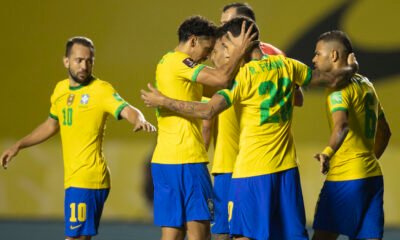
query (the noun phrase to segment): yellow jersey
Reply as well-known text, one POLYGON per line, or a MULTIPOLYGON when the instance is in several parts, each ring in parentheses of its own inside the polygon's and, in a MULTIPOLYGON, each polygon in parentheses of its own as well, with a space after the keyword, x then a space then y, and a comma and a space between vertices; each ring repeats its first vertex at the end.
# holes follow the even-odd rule
POLYGON ((110 174, 103 154, 102 147, 104 133, 107 116, 112 114, 117 120, 123 108, 128 105, 118 94, 109 83, 98 79, 91 80, 87 85, 83 85, 76 87, 70 87, 68 78, 57 84, 51 97, 50 117, 59 121, 64 163, 64 188, 75 187, 94 189, 99 189, 110 188, 110 174))
POLYGON ((348 117, 349 131, 343 143, 333 156, 330 162, 330 169, 326 179, 329 181, 338 181, 359 179, 369 177, 382 175, 381 169, 374 152, 375 137, 378 117, 383 111, 372 83, 364 76, 357 74, 352 79, 350 84, 340 90, 334 90, 326 89, 327 112, 330 129, 332 129, 332 114, 336 111, 345 111, 348 117))
MULTIPOLYGON (((222 173, 232 173, 234 168, 235 161, 239 151, 239 141, 240 129, 238 120, 239 114, 234 105, 230 107, 230 108, 221 113, 218 117, 218 134, 216 140, 215 152, 214 155, 212 171, 213 174, 222 173)), ((285 55, 282 51, 268 43, 260 43, 260 48, 264 54, 273 55, 278 55, 280 54, 285 55)))
MULTIPOLYGON (((169 164, 179 164, 209 162, 202 137, 202 120, 193 118, 186 118, 165 108, 156 109, 158 125, 158 132, 157 143, 152 160, 153 163, 169 164)), ((170 52, 163 56, 156 69, 156 86, 158 90, 168 97, 180 100, 189 101, 201 101, 203 88, 202 84, 196 82, 197 75, 206 66, 201 64, 197 64, 185 53, 175 51, 170 52)))
POLYGON ((213 163, 211 172, 214 174, 221 173, 232 173, 234 167, 235 161, 239 151, 239 140, 240 130, 238 118, 239 114, 236 110, 234 105, 218 115, 218 132, 216 140, 213 163))
POLYGON ((304 86, 310 82, 312 72, 310 68, 299 61, 280 55, 274 56, 266 55, 260 60, 253 60, 241 67, 235 79, 232 89, 219 91, 229 105, 234 105, 240 113, 240 130, 239 153, 237 157, 233 173, 233 178, 239 178, 256 176, 273 173, 286 170, 297 166, 297 160, 294 142, 291 131, 292 115, 294 100, 295 85, 304 86))

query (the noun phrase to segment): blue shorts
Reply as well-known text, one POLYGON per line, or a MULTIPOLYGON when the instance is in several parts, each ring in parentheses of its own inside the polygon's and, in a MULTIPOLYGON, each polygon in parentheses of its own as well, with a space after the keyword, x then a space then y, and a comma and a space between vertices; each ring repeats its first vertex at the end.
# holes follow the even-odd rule
POLYGON ((228 211, 228 201, 229 191, 232 173, 225 173, 221 174, 216 174, 214 177, 214 220, 211 224, 211 233, 216 234, 229 234, 228 211))
POLYGON ((233 236, 242 236, 254 239, 258 239, 281 240, 285 239, 296 240, 308 240, 308 235, 305 226, 305 212, 298 168, 294 168, 280 172, 252 177, 232 179, 229 197, 229 218, 230 234, 233 236))
POLYGON ((202 163, 188 164, 162 164, 152 163, 151 167, 154 187, 154 224, 163 227, 183 227, 185 223, 191 221, 212 220, 213 211, 212 190, 212 186, 210 176, 206 164, 202 163))
POLYGON ((344 181, 325 181, 318 200, 314 220, 313 229, 327 231, 349 236, 351 238, 360 239, 383 238, 384 223, 383 200, 383 195, 384 189, 382 176, 376 176, 363 179, 344 181))
POLYGON ((98 232, 98 228, 103 209, 104 204, 108 196, 110 189, 88 189, 71 187, 65 190, 64 214, 65 218, 65 236, 76 238, 80 236, 95 236, 98 232))

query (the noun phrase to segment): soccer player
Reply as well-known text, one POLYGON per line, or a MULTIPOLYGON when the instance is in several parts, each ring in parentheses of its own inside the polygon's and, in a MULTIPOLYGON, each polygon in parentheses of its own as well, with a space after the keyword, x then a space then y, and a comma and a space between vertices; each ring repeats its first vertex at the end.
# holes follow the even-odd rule
POLYGON ((147 122, 141 112, 124 101, 109 83, 92 76, 95 49, 92 41, 85 37, 73 37, 67 41, 64 64, 68 72, 68 78, 57 83, 51 98, 51 106, 49 116, 45 121, 29 134, 1 154, 2 167, 6 168, 13 157, 17 155, 20 150, 43 142, 60 131, 61 135, 64 162, 65 212, 65 234, 68 239, 83 239, 87 240, 96 235, 104 204, 110 191, 110 174, 102 150, 102 145, 106 120, 109 115, 113 116, 117 119, 123 118, 132 124, 134 131, 144 130, 150 132, 155 131, 154 126, 147 122))
MULTIPOLYGON (((256 44, 243 56, 246 60, 237 75, 232 88, 223 90, 214 95, 208 103, 182 101, 169 98, 163 95, 149 84, 150 92, 142 90, 141 94, 146 106, 172 110, 187 117, 210 119, 231 105, 236 104, 240 107, 240 139, 239 152, 234 168, 230 189, 229 216, 230 234, 239 239, 308 239, 305 227, 305 218, 302 194, 297 166, 295 149, 291 131, 293 95, 295 84, 302 85, 316 86, 320 85, 333 87, 346 83, 355 72, 358 66, 355 61, 354 56, 349 57, 350 65, 328 73, 317 70, 313 70, 300 62, 281 55, 274 56, 264 55, 256 44)), ((244 21, 247 29, 252 21, 241 16, 226 23, 223 27, 224 32, 231 32, 233 36, 237 36, 244 21)), ((225 34, 222 39, 224 46, 229 37, 225 34)), ((233 50, 233 46, 226 46, 229 53, 233 50)), ((257 35, 258 29, 254 26, 253 30, 257 35)))
MULTIPOLYGON (((187 233, 189 239, 197 239, 202 240, 210 238, 210 222, 212 215, 212 189, 210 178, 206 165, 208 161, 201 131, 201 120, 193 118, 186 118, 167 109, 157 109, 157 116, 159 132, 156 146, 152 160, 152 174, 154 185, 154 223, 162 228, 162 239, 183 239, 187 233)), ((250 34, 250 30, 231 38, 227 45, 234 45, 235 49, 227 63, 216 68, 211 68, 201 64, 208 56, 212 50, 215 42, 215 36, 216 26, 201 16, 193 16, 185 20, 179 27, 178 31, 179 43, 175 50, 164 55, 157 66, 156 75, 156 87, 168 97, 189 101, 200 101, 203 93, 203 85, 220 88, 229 86, 238 69, 240 59, 244 55, 254 36, 250 34)))
MULTIPOLYGON (((320 160, 322 173, 327 174, 326 179, 321 191, 317 205, 313 227, 315 231, 313 239, 318 240, 324 240, 337 239, 339 234, 347 235, 351 239, 381 239, 383 235, 384 220, 383 207, 383 176, 378 160, 383 153, 388 143, 391 133, 375 90, 371 82, 364 76, 357 74, 351 79, 350 85, 340 89, 327 89, 326 94, 327 111, 331 134, 328 145, 322 152, 317 154, 316 158, 320 160)), ((350 40, 343 31, 331 31, 322 34, 317 41, 313 62, 319 71, 331 71, 345 66, 347 57, 353 50, 350 40)))
MULTIPOLYGON (((214 156, 212 168, 212 173, 214 177, 214 220, 211 226, 211 232, 217 240, 229 239, 228 208, 228 203, 229 185, 233 170, 235 160, 239 150, 239 124, 237 118, 238 113, 234 106, 231 107, 219 115, 215 123, 214 132, 216 136, 214 156)), ((255 14, 251 6, 246 3, 232 3, 224 6, 220 22, 223 24, 238 16, 242 16, 247 17, 255 21, 255 14)), ((217 40, 211 58, 215 65, 222 65, 229 57, 224 50, 221 41, 217 40)), ((260 44, 261 51, 265 54, 274 55, 284 54, 282 51, 270 44, 262 42, 260 44)), ((214 119, 210 120, 203 120, 203 135, 206 143, 210 142, 211 132, 206 126, 213 126, 214 119), (207 135, 204 129, 207 129, 209 134, 207 135)), ((302 90, 296 86, 294 101, 294 106, 302 106, 303 102, 303 97, 302 90)))

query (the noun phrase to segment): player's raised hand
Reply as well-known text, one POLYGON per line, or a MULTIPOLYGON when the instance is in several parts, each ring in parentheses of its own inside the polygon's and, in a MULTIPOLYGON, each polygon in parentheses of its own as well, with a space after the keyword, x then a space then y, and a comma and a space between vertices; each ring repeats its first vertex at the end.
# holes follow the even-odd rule
POLYGON ((235 38, 231 32, 227 32, 228 38, 230 41, 226 44, 230 44, 229 43, 234 45, 234 47, 238 48, 244 53, 252 46, 256 43, 255 39, 257 35, 257 32, 252 33, 252 31, 254 27, 254 23, 251 24, 247 30, 246 29, 246 21, 243 21, 241 28, 241 33, 236 37, 235 38))
POLYGON ((328 173, 330 166, 330 159, 327 155, 320 153, 316 154, 315 153, 314 158, 317 159, 320 163, 320 170, 322 174, 326 175, 328 173))
POLYGON ((11 160, 11 159, 17 155, 19 150, 17 146, 13 145, 15 146, 10 147, 10 148, 5 150, 2 154, 0 160, 1 158, 1 163, 3 168, 7 170, 8 164, 11 160))
POLYGON ((141 97, 147 107, 153 107, 153 108, 161 106, 165 98, 163 94, 162 94, 155 88, 149 83, 148 84, 149 92, 146 91, 142 89, 141 92, 141 97))
POLYGON ((354 67, 355 68, 355 72, 357 72, 359 68, 359 65, 356 58, 354 53, 350 53, 347 58, 347 64, 354 67))

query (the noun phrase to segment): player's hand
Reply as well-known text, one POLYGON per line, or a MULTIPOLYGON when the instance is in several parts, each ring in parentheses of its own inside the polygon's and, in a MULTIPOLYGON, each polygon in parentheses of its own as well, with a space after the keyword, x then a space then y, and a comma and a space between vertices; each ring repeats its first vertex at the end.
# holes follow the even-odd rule
POLYGON ((327 155, 320 153, 316 154, 315 153, 314 158, 317 159, 320 163, 320 170, 322 174, 326 175, 328 173, 330 166, 330 159, 327 155))
POLYGON ((142 89, 141 92, 141 97, 147 107, 153 107, 153 108, 157 107, 162 106, 163 101, 165 97, 164 95, 163 95, 155 88, 149 83, 148 84, 149 92, 146 91, 142 89))
POLYGON ((148 122, 143 118, 142 119, 138 119, 137 123, 136 123, 134 128, 133 131, 136 132, 140 131, 141 130, 148 132, 154 132, 156 131, 156 127, 152 125, 152 124, 148 122))
POLYGON ((249 28, 245 31, 246 21, 243 21, 241 29, 241 32, 239 36, 235 37, 233 35, 231 32, 227 32, 228 37, 229 41, 227 41, 226 45, 232 44, 234 48, 236 48, 241 51, 243 55, 250 47, 254 45, 257 41, 253 41, 256 37, 257 33, 252 33, 252 30, 255 24, 251 24, 249 28))
POLYGON ((354 73, 358 71, 359 67, 359 65, 356 58, 354 53, 350 53, 347 58, 347 63, 350 67, 351 65, 354 70, 354 73))
POLYGON ((1 163, 3 168, 7 170, 8 164, 11 160, 11 159, 17 155, 19 151, 18 147, 14 145, 14 146, 11 147, 3 152, 0 159, 1 159, 1 163))

